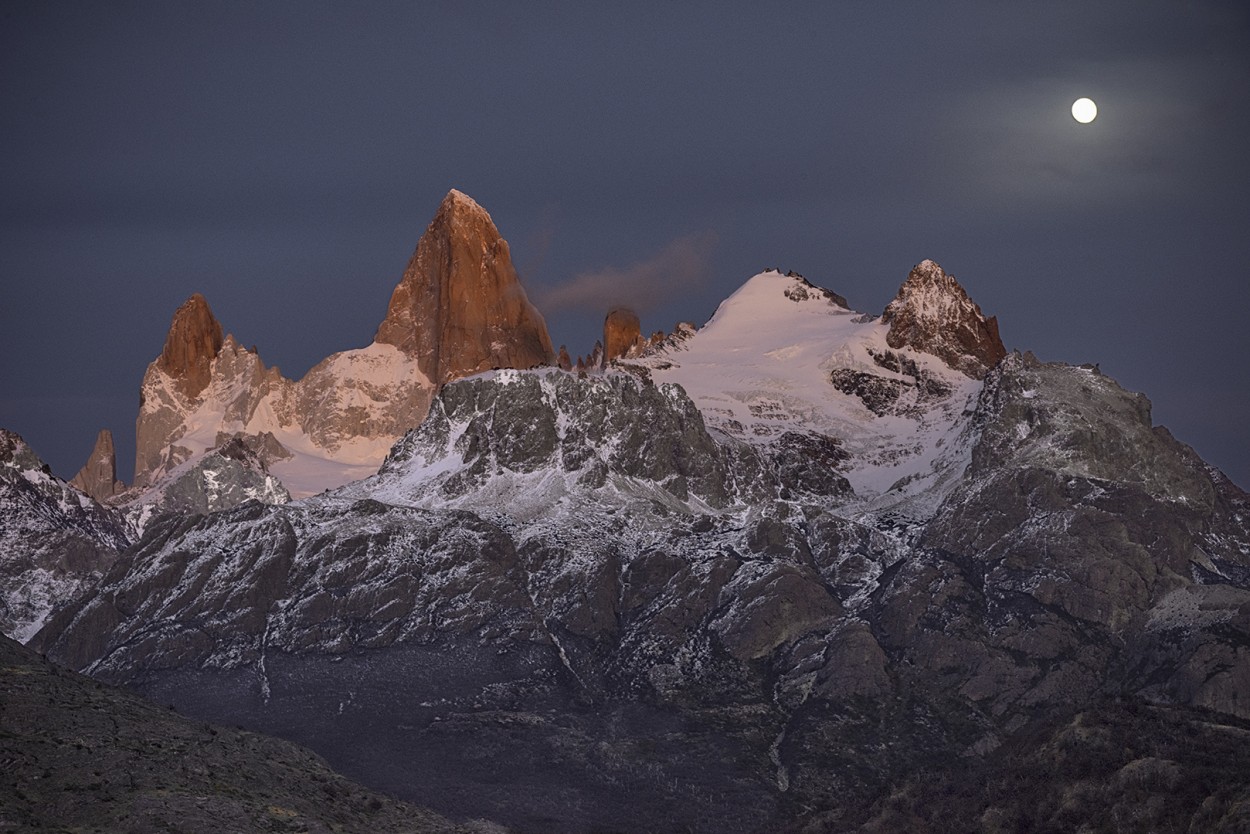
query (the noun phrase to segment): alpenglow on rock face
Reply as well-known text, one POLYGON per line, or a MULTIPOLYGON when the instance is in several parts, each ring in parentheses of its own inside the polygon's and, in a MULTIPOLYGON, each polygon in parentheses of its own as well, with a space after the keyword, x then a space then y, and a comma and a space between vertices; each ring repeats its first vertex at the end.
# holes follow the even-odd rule
POLYGON ((626 308, 616 308, 609 312, 604 321, 604 362, 610 362, 614 359, 624 356, 633 349, 640 349, 643 344, 640 321, 636 313, 626 308))
POLYGON ((284 377, 276 367, 267 367, 254 350, 245 349, 229 334, 210 363, 208 383, 193 396, 187 396, 183 377, 169 375, 159 360, 150 365, 144 377, 136 435, 136 490, 119 498, 124 504, 146 491, 236 436, 250 447, 267 450, 266 457, 275 464, 273 473, 295 494, 308 494, 371 474, 396 438, 423 418, 434 389, 413 360, 387 344, 336 353, 315 366, 298 382, 284 377))
POLYGON ((175 381, 182 393, 193 398, 208 385, 211 375, 211 365, 223 345, 223 333, 221 325, 213 315, 205 298, 200 293, 194 293, 175 313, 162 353, 156 361, 157 366, 175 381))
POLYGON ((197 402, 212 379, 215 361, 223 346, 222 328, 203 296, 196 292, 177 309, 172 319, 162 352, 148 367, 141 388, 139 413, 136 424, 135 486, 145 485, 153 473, 182 461, 190 452, 173 448, 174 441, 186 433, 187 403, 197 402))
MULTIPOLYGON (((396 439, 421 422, 437 389, 447 381, 492 368, 528 368, 553 362, 551 343, 541 316, 528 302, 511 263, 508 247, 486 212, 468 197, 454 190, 447 195, 417 247, 372 345, 331 355, 296 382, 265 366, 258 354, 226 335, 203 297, 195 293, 175 314, 163 352, 145 374, 136 433, 136 488, 147 489, 235 436, 256 449, 261 439, 278 453, 271 471, 296 498, 373 474, 396 439)), ((255 486, 246 484, 221 494, 244 494, 255 486)))
POLYGON ((949 365, 975 379, 982 379, 988 370, 1006 355, 995 317, 986 318, 955 279, 933 261, 927 259, 914 267, 895 298, 885 309, 881 321, 891 326, 886 340, 892 348, 909 347, 939 357, 949 365))
POLYGON ((378 343, 393 345, 416 359, 426 377, 439 385, 452 379, 496 368, 529 368, 553 363, 554 352, 543 318, 529 302, 511 262, 509 248, 486 211, 466 195, 454 189, 448 193, 412 257, 402 279, 392 296, 386 317, 375 336, 378 343))

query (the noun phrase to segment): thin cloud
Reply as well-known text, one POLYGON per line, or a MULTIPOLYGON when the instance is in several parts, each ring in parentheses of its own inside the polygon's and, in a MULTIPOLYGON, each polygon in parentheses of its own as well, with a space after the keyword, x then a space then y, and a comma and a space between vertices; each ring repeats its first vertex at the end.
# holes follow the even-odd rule
POLYGON ((610 267, 595 271, 579 273, 566 283, 544 290, 539 297, 539 309, 555 312, 574 310, 602 313, 614 307, 625 306, 641 313, 657 308, 675 295, 687 293, 707 281, 711 273, 711 256, 716 240, 715 232, 677 238, 651 257, 622 268, 610 267))

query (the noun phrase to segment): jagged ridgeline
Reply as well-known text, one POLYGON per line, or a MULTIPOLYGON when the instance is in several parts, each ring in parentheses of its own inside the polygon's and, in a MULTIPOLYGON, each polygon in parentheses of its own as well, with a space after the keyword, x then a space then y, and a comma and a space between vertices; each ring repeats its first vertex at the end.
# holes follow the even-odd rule
POLYGON ((372 474, 398 436, 421 421, 437 388, 447 381, 494 368, 525 368, 551 364, 554 355, 543 319, 527 300, 510 260, 509 249, 486 212, 466 195, 454 190, 448 194, 418 244, 371 345, 330 355, 297 382, 284 378, 277 368, 266 368, 258 354, 226 336, 202 296, 195 294, 176 312, 163 350, 144 376, 136 442, 135 491, 121 500, 128 504, 160 503, 160 484, 194 467, 198 459, 234 437, 248 445, 296 498, 372 474))
POLYGON ((78 485, 96 485, 107 507, 51 476, 15 435, 3 448, 5 628, 57 662, 208 720, 262 730, 311 747, 348 777, 456 819, 488 820, 520 832, 664 832, 1241 830, 1250 823, 1250 777, 1244 743, 1250 725, 1250 499, 1151 418, 1149 402, 1090 367, 1047 363, 1005 349, 998 330, 953 277, 931 260, 917 264, 881 316, 856 313, 840 295, 774 269, 751 277, 703 324, 645 337, 635 314, 607 310, 603 342, 586 358, 553 351, 540 315, 526 302, 497 231, 477 204, 453 191, 426 232, 371 347, 334 355, 294 383, 225 336, 201 298, 179 310, 165 352, 147 371, 140 425, 141 484, 118 492, 102 439, 78 485))

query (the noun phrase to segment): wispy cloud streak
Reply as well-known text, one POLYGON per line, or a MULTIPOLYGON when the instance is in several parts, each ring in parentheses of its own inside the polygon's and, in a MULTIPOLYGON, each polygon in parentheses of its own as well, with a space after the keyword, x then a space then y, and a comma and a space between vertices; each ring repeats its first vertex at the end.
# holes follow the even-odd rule
POLYGON ((545 311, 556 312, 579 310, 600 314, 615 306, 629 307, 641 313, 655 309, 678 295, 700 286, 711 276, 711 255, 716 242, 716 235, 710 232, 697 235, 683 236, 671 242, 653 256, 625 267, 608 267, 594 271, 579 273, 566 283, 552 287, 538 293, 538 306, 545 311))

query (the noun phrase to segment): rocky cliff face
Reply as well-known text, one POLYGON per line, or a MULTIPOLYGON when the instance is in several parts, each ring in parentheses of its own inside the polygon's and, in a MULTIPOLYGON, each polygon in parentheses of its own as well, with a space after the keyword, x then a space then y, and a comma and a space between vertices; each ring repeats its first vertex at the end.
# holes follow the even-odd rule
POLYGON ((91 453, 86 463, 69 483, 98 501, 106 501, 124 490, 126 485, 116 479, 116 456, 111 431, 103 428, 99 433, 91 453))
POLYGON ((523 373, 505 371, 448 385, 437 398, 425 422, 398 442, 376 476, 344 491, 344 495, 403 495, 406 502, 494 511, 506 495, 509 513, 560 526, 568 502, 594 506, 636 499, 688 513, 771 499, 781 493, 819 497, 844 496, 850 489, 836 468, 846 457, 833 442, 819 449, 803 435, 784 436, 777 444, 760 447, 712 438, 697 408, 681 388, 619 372, 582 379, 565 372, 523 373))
POLYGON ((996 317, 986 318, 954 278, 933 261, 926 260, 914 267, 896 297, 885 309, 881 320, 890 326, 887 341, 891 348, 909 347, 937 356, 957 370, 978 379, 1007 354, 999 335, 996 317))
POLYGON ((960 658, 943 666, 943 674, 964 678, 960 691, 998 713, 1026 710, 1039 701, 1074 700, 1114 686, 1156 701, 1197 705, 1250 719, 1250 655, 1240 645, 1250 633, 1250 530, 1247 495, 1160 428, 1152 426, 1148 399, 1087 368, 1041 363, 1012 354, 987 377, 978 413, 986 421, 966 475, 920 538, 933 561, 904 570, 948 571, 977 591, 977 608, 954 615, 950 601, 912 599, 914 620, 899 619, 896 633, 920 667, 933 668, 934 657, 960 658), (1044 654, 1021 657, 1015 650, 1024 632, 1044 646, 1044 654), (944 626, 920 638, 924 620, 942 618, 944 626), (991 630, 1007 623, 1005 640, 991 630))
POLYGON ((552 364, 555 355, 542 317, 528 301, 511 262, 509 249, 487 212, 465 194, 452 190, 444 200, 420 242, 392 296, 385 319, 378 330, 375 342, 394 346, 416 359, 424 375, 437 384, 482 371, 498 368, 528 368, 552 364))

